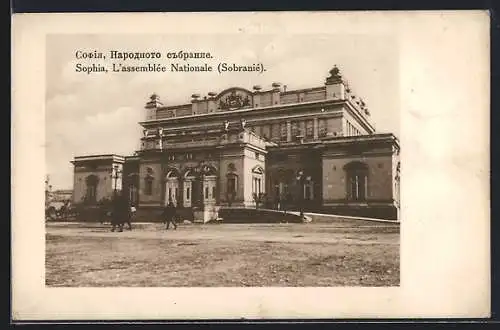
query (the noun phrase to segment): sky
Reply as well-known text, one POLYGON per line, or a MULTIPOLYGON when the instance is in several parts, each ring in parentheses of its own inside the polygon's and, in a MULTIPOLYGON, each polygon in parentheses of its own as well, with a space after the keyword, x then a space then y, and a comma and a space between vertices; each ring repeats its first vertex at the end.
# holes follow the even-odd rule
POLYGON ((158 94, 164 106, 189 103, 193 92, 204 96, 211 92, 219 92, 230 87, 241 87, 251 90, 254 85, 260 85, 267 90, 274 81, 287 85, 287 90, 322 86, 331 68, 337 64, 355 94, 363 98, 369 109, 377 132, 391 132, 399 136, 399 64, 397 39, 389 35, 337 35, 333 34, 295 35, 284 34, 276 35, 229 34, 225 35, 181 35, 177 34, 153 35, 69 35, 48 35, 46 41, 46 167, 53 189, 72 189, 73 169, 70 162, 75 156, 97 154, 112 154, 129 155, 139 148, 142 129, 138 122, 145 120, 144 106, 152 93, 158 94), (262 62, 267 71, 263 73, 203 73, 195 72, 127 73, 87 74, 74 70, 77 63, 84 65, 99 64, 110 65, 109 54, 110 50, 140 52, 158 51, 164 55, 161 60, 124 61, 119 63, 128 64, 162 63, 168 66, 171 61, 165 57, 168 52, 188 51, 209 52, 214 56, 211 60, 177 61, 194 65, 204 63, 215 64, 223 62, 245 65, 262 62), (83 60, 74 58, 77 50, 103 52, 108 58, 101 60, 83 60))

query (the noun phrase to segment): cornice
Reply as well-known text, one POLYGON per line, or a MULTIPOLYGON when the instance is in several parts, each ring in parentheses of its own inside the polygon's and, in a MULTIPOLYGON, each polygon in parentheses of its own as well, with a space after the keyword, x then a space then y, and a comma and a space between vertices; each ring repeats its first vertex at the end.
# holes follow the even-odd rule
POLYGON ((319 107, 331 105, 340 105, 348 103, 346 100, 333 99, 331 100, 327 100, 304 102, 288 104, 282 104, 265 107, 252 108, 248 108, 229 111, 224 111, 178 117, 165 118, 161 119, 139 122, 139 124, 145 128, 153 128, 163 124, 173 123, 196 122, 202 119, 228 119, 241 118, 242 115, 263 115, 267 113, 274 113, 280 111, 294 110, 301 109, 306 109, 312 107, 319 107))
POLYGON ((368 119, 360 114, 358 109, 357 109, 348 101, 346 101, 347 106, 346 108, 348 113, 356 119, 358 123, 360 123, 366 129, 371 133, 373 133, 376 131, 374 126, 368 121, 368 119))

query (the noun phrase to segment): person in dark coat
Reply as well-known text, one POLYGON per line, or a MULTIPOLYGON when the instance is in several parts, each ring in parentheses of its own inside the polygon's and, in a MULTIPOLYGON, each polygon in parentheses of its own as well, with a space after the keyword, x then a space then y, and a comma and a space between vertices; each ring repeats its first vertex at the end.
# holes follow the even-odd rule
POLYGON ((111 221, 112 227, 111 231, 114 232, 117 228, 119 232, 123 232, 123 212, 121 204, 121 198, 117 195, 113 198, 112 205, 112 216, 111 221))
POLYGON ((114 200, 113 203, 112 227, 113 232, 117 227, 119 232, 123 232, 124 223, 128 223, 130 231, 131 230, 130 215, 130 210, 127 199, 122 196, 117 195, 114 200))
POLYGON ((169 228, 170 222, 173 225, 175 230, 177 229, 176 218, 176 208, 171 199, 169 202, 165 208, 164 207, 163 217, 164 221, 166 224, 166 230, 170 229, 169 228))

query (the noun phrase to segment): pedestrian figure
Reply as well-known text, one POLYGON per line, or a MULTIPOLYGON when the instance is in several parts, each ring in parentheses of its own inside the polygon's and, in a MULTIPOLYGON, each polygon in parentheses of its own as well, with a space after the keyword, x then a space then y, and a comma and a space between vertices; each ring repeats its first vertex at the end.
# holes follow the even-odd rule
POLYGON ((112 216, 112 208, 113 206, 109 200, 105 199, 99 203, 99 213, 98 211, 99 219, 100 224, 104 224, 109 221, 109 220, 112 216))
POLYGON ((129 230, 131 227, 129 220, 129 213, 130 215, 128 204, 126 200, 121 196, 116 195, 113 202, 112 227, 112 232, 114 232, 117 227, 119 232, 123 232, 124 223, 127 222, 129 225, 129 230))
POLYGON ((286 195, 285 198, 281 199, 280 200, 280 211, 284 212, 281 214, 283 215, 282 218, 281 222, 283 223, 287 223, 287 208, 289 201, 288 195, 286 195))
POLYGON ((176 219, 176 208, 171 199, 165 208, 164 209, 163 215, 164 223, 166 223, 166 230, 170 229, 169 228, 170 222, 174 226, 174 230, 178 229, 177 228, 176 219))
POLYGON ((131 220, 135 217, 136 212, 136 208, 135 207, 132 203, 129 209, 127 220, 128 228, 130 230, 132 230, 131 220))

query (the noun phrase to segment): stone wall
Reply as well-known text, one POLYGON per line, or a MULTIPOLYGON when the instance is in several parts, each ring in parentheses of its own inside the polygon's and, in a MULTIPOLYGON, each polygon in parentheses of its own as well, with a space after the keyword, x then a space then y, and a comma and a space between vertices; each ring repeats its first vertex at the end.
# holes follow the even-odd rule
MULTIPOLYGON (((96 194, 96 201, 99 201, 105 198, 111 198, 114 190, 114 179, 111 177, 112 165, 111 163, 108 165, 100 165, 93 169, 85 170, 76 167, 74 172, 73 199, 73 203, 81 203, 86 195, 87 189, 87 178, 92 175, 96 176, 98 179, 96 194)), ((118 178, 117 190, 121 191, 121 178, 118 178)), ((121 164, 118 164, 120 172, 122 169, 121 164)))
POLYGON ((155 162, 151 161, 141 161, 139 165, 139 205, 161 205, 162 185, 162 167, 158 160, 155 162), (151 175, 152 181, 152 190, 150 195, 146 193, 146 177, 151 175))
POLYGON ((323 202, 327 204, 336 201, 346 199, 346 173, 343 167, 353 161, 358 161, 368 165, 368 193, 367 200, 389 201, 393 199, 393 159, 392 155, 382 155, 380 156, 368 156, 362 157, 348 156, 340 158, 328 158, 328 156, 324 156, 323 161, 323 202))

